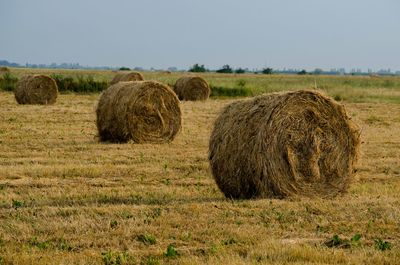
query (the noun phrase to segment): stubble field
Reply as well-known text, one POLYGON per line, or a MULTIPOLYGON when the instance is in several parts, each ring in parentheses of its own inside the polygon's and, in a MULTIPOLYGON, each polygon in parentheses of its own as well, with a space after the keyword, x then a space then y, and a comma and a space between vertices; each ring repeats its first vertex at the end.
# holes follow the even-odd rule
MULTIPOLYGON (((225 199, 214 182, 208 166, 207 154, 209 137, 214 119, 223 107, 236 99, 211 99, 205 102, 182 102, 183 124, 182 131, 172 143, 160 145, 144 144, 120 144, 100 143, 97 138, 95 107, 100 94, 61 94, 54 106, 17 105, 11 92, 0 92, 0 264, 240 264, 399 264, 400 253, 400 105, 391 103, 362 103, 344 102, 349 114, 362 128, 361 156, 354 182, 347 195, 330 200, 311 199, 273 200, 269 199, 237 201, 225 199)), ((390 88, 396 96, 399 89, 390 88)))

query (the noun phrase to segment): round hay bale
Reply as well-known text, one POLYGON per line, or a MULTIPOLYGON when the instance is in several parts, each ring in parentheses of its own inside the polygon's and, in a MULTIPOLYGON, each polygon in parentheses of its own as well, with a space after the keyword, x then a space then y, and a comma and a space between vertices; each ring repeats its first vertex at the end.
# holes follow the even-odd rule
POLYGON ((2 74, 6 73, 10 73, 10 69, 9 68, 5 66, 1 66, 0 69, 0 73, 2 74))
POLYGON ((120 82, 111 86, 102 93, 97 108, 97 127, 101 141, 124 142, 131 140, 136 143, 159 143, 172 141, 181 128, 181 112, 179 100, 171 89, 167 86, 158 82, 152 81, 136 81, 134 82, 120 82))
POLYGON ((332 197, 344 192, 348 189, 353 171, 358 155, 360 131, 347 115, 344 108, 333 100, 317 92, 311 91, 295 91, 297 92, 279 93, 259 96, 252 99, 235 102, 226 107, 216 120, 209 144, 209 160, 212 173, 217 184, 226 197, 238 199, 259 198, 278 198, 302 196, 309 197, 332 197))
POLYGON ((144 79, 143 75, 141 73, 137 72, 131 72, 127 73, 118 73, 116 74, 111 82, 111 85, 115 84, 122 81, 143 81, 144 79))
POLYGON ((28 75, 23 77, 17 82, 15 91, 14 92, 16 100, 19 104, 43 104, 43 105, 55 103, 58 95, 58 88, 56 83, 54 79, 48 76, 44 75, 28 75))
POLYGON ((200 100, 205 100, 209 98, 210 94, 210 88, 208 84, 202 77, 196 76, 186 76, 179 78, 176 82, 174 88, 174 90, 180 100, 193 100, 191 101, 200 100))

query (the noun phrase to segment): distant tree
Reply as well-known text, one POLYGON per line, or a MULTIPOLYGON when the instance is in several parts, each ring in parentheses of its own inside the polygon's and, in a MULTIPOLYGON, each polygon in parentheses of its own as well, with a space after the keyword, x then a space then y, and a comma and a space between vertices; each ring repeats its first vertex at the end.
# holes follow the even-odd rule
POLYGON ((130 71, 130 68, 126 67, 120 67, 119 70, 122 71, 130 71))
POLYGON ((167 70, 173 72, 179 71, 178 70, 178 68, 173 66, 172 67, 168 67, 167 70))
POLYGON ((225 65, 220 69, 219 69, 215 72, 220 73, 233 73, 233 72, 232 68, 228 65, 227 64, 225 65))
POLYGON ((200 65, 196 63, 196 64, 193 65, 189 70, 189 72, 205 72, 208 70, 203 66, 205 65, 200 65))
POLYGON ((323 73, 323 70, 321 68, 317 68, 314 70, 314 73, 315 75, 319 75, 323 73))
POLYGON ((262 71, 263 74, 272 74, 273 73, 273 69, 268 67, 269 68, 264 68, 262 71))
POLYGON ((303 69, 304 70, 302 70, 296 74, 300 75, 306 75, 307 73, 307 71, 303 69))
POLYGON ((239 68, 235 70, 235 73, 240 74, 247 72, 243 69, 241 68, 239 68))

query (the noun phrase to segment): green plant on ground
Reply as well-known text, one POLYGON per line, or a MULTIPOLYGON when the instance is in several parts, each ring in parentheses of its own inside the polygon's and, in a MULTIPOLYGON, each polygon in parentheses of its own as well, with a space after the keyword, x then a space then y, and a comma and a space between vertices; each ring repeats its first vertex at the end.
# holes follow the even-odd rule
POLYGON ((332 248, 349 248, 359 246, 361 245, 361 234, 357 233, 349 240, 350 239, 343 239, 338 236, 339 235, 334 235, 331 239, 325 242, 324 243, 325 246, 332 248))
POLYGON ((159 258, 158 258, 154 256, 151 256, 147 257, 145 261, 140 264, 147 265, 159 265, 160 263, 160 262, 159 258))
POLYGON ((166 252, 165 251, 164 256, 168 257, 169 258, 174 258, 178 256, 179 255, 177 251, 176 250, 173 245, 169 244, 171 245, 168 245, 166 252))
POLYGON ((117 227, 118 225, 118 224, 117 220, 111 220, 110 223, 110 227, 113 229, 117 227))
POLYGON ((247 88, 242 87, 236 88, 232 88, 222 87, 210 85, 211 91, 211 97, 244 97, 251 96, 252 94, 251 90, 247 88))
POLYGON ((392 244, 390 242, 382 240, 383 239, 379 239, 375 240, 375 248, 382 251, 389 250, 392 248, 392 244))
POLYGON ((243 79, 239 79, 236 83, 239 88, 244 88, 245 87, 247 82, 245 82, 247 81, 243 79))
POLYGON ((350 240, 353 245, 360 245, 361 241, 360 241, 362 236, 360 235, 362 234, 358 234, 358 233, 354 235, 350 240))
POLYGON ((62 239, 58 242, 57 242, 56 246, 59 250, 66 251, 72 251, 74 249, 66 240, 62 239))
POLYGON ((50 248, 50 243, 47 241, 39 241, 37 237, 32 237, 32 238, 28 240, 28 245, 32 247, 37 247, 39 249, 44 250, 50 248))
POLYGON ((109 251, 101 253, 102 257, 103 264, 106 265, 119 265, 136 264, 134 260, 127 252, 122 252, 120 253, 116 252, 112 252, 110 249, 109 251))
POLYGON ((156 244, 156 239, 153 235, 149 234, 142 234, 137 237, 137 240, 145 244, 146 245, 152 245, 156 244))
POLYGON ((23 203, 22 201, 14 200, 13 198, 12 202, 12 206, 15 210, 16 209, 23 207, 23 203))

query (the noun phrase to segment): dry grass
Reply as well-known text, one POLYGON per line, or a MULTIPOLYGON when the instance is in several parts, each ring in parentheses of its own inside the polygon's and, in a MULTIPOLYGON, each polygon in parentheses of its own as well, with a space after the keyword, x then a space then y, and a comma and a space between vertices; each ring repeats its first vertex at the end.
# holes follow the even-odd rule
POLYGON ((211 126, 217 114, 231 100, 209 100, 205 102, 186 102, 182 103, 183 129, 173 143, 163 145, 103 144, 96 141, 95 107, 98 95, 60 95, 56 104, 47 107, 31 105, 19 107, 10 92, 0 92, 0 260, 7 264, 100 264, 107 259, 146 264, 170 263, 175 264, 311 264, 396 264, 400 259, 400 104, 346 103, 347 111, 362 128, 361 156, 357 176, 358 180, 344 197, 330 200, 311 199, 291 200, 262 200, 232 201, 226 200, 215 184, 208 168, 207 149, 211 126), (362 234, 360 244, 347 249, 325 247, 322 243, 336 234, 341 238, 350 238, 357 233, 362 234), (384 239, 392 244, 392 250, 381 251, 374 248, 375 239, 384 239), (164 256, 169 244, 173 244, 179 255, 175 258, 164 256))

